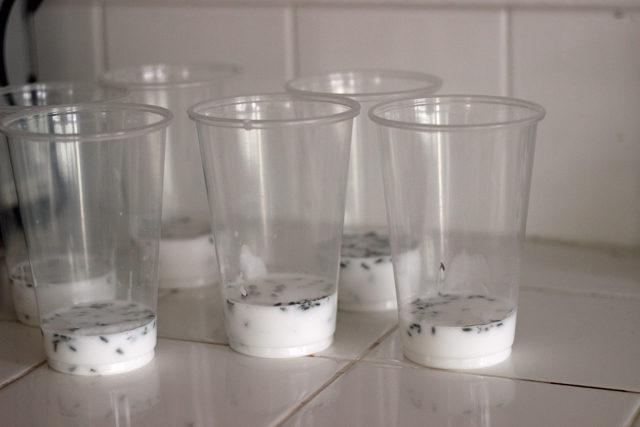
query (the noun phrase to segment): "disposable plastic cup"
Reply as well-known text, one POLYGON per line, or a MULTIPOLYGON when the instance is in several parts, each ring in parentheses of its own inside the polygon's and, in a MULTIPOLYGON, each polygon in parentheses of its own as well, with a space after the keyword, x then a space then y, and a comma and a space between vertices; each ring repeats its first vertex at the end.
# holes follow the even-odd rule
POLYGON ((131 92, 131 101, 165 107, 173 112, 174 119, 167 132, 162 222, 162 237, 160 245, 160 288, 191 288, 214 284, 218 281, 214 246, 209 220, 209 215, 202 164, 195 126, 187 117, 187 108, 198 102, 221 97, 229 79, 239 73, 239 69, 232 65, 204 63, 184 64, 152 64, 109 71, 101 77, 101 81, 125 85, 131 92))
POLYGON ((396 299, 386 214, 378 144, 375 125, 367 116, 368 109, 377 103, 401 98, 425 96, 436 92, 443 83, 437 76, 416 72, 385 70, 352 70, 299 78, 288 82, 285 87, 290 93, 305 94, 343 95, 361 103, 362 112, 354 121, 346 200, 344 233, 341 251, 339 309, 353 311, 375 311, 392 310, 396 308, 396 299))
POLYGON ((307 355, 324 349, 332 343, 335 327, 337 303, 337 281, 352 123, 360 108, 357 102, 347 99, 319 97, 300 98, 287 94, 269 94, 220 99, 195 105, 189 109, 189 115, 196 122, 201 148, 218 258, 226 331, 231 347, 238 352, 254 356, 275 358, 307 355))
POLYGON ((510 355, 515 332, 522 249, 525 232, 537 123, 544 117, 545 110, 537 104, 516 99, 484 96, 443 96, 390 102, 374 106, 368 115, 378 126, 383 163, 383 173, 399 312, 399 329, 405 356, 415 362, 436 368, 451 369, 476 368, 499 363, 510 355))
POLYGON ((58 371, 80 375, 101 375, 129 371, 145 364, 153 358, 156 339, 156 317, 159 243, 165 132, 172 118, 171 112, 160 107, 123 103, 102 103, 38 108, 6 117, 0 121, 0 128, 7 136, 33 278, 45 352, 50 366, 58 371))
MULTIPOLYGON (((6 137, 0 133, 0 229, 4 242, 7 267, 9 272, 9 280, 17 319, 22 323, 33 326, 40 326, 26 244, 21 221, 11 162, 6 137)), ((11 86, 0 89, 0 119, 6 116, 41 106, 52 106, 79 103, 100 102, 122 100, 129 94, 126 88, 92 83, 76 82, 53 82, 11 86)))

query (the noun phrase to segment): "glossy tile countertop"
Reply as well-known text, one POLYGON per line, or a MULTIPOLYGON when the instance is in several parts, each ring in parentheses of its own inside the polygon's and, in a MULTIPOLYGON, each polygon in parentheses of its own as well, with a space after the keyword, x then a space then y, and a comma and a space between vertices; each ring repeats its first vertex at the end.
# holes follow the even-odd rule
POLYGON ((121 426, 222 427, 365 426, 369 427, 416 426, 564 426, 640 427, 640 253, 527 242, 525 252, 516 337, 511 358, 493 367, 470 371, 442 371, 419 366, 403 358, 395 313, 365 314, 339 312, 335 343, 328 349, 312 356, 293 359, 268 360, 239 355, 228 347, 222 322, 219 296, 216 287, 162 293, 159 303, 159 337, 154 361, 131 373, 100 377, 78 377, 55 372, 46 365, 39 329, 21 325, 13 317, 5 295, 0 295, 0 426, 121 426))

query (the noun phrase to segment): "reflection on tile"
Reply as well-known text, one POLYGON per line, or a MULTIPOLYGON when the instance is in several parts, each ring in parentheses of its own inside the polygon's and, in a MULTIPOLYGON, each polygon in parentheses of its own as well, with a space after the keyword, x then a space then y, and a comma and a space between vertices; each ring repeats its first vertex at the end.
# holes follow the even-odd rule
POLYGON ((640 396, 634 394, 527 382, 424 369, 403 368, 370 364, 359 362, 354 367, 324 390, 283 425, 283 427, 358 425, 370 427, 457 426, 497 427, 506 426, 622 426, 627 424, 640 402, 640 396))
POLYGON ((620 249, 601 249, 536 242, 527 242, 524 248, 522 276, 522 286, 529 288, 544 288, 589 294, 628 297, 640 299, 640 251, 636 251, 620 249))
POLYGON ((188 290, 181 290, 171 294, 159 301, 158 306, 158 335, 161 337, 183 339, 223 344, 229 344, 225 331, 219 285, 212 286, 188 290))
POLYGON ((323 356, 354 359, 379 339, 386 333, 397 325, 398 320, 396 310, 377 313, 362 313, 348 312, 339 310, 337 318, 336 331, 334 338, 334 343, 327 349, 316 355, 323 356))
POLYGON ((240 355, 225 347, 203 344, 159 340, 155 359, 149 364, 137 370, 125 374, 97 377, 83 377, 61 374, 45 366, 0 391, 0 406, 3 410, 3 419, 9 421, 12 426, 61 425, 68 426, 199 426, 250 426, 254 427, 269 426, 282 419, 302 400, 316 390, 338 371, 345 363, 319 358, 304 358, 285 360, 265 360, 240 355))
POLYGON ((155 360, 143 367, 125 374, 106 376, 95 376, 91 377, 62 374, 45 365, 19 381, 0 391, 0 406, 4 407, 3 418, 13 426, 43 426, 47 425, 66 426, 132 426, 132 421, 156 407, 160 401, 160 388, 158 366, 155 360))
MULTIPOLYGON (((472 371, 475 373, 558 383, 599 387, 640 392, 640 301, 583 296, 524 290, 520 293, 516 338, 511 357, 498 365, 472 371)), ((402 355, 402 348, 399 335, 396 331, 385 340, 364 359, 372 361, 416 366, 402 355)))
POLYGON ((15 321, 0 321, 0 385, 22 374, 46 359, 43 348, 41 332, 39 328, 24 325, 15 321))

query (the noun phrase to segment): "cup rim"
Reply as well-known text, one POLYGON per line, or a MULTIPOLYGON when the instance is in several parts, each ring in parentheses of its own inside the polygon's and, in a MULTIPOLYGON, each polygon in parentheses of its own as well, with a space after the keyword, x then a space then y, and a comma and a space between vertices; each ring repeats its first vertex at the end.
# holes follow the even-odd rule
MULTIPOLYGON (((118 95, 107 99, 100 99, 85 101, 81 103, 91 104, 108 102, 121 100, 127 97, 130 93, 128 89, 124 86, 105 82, 101 83, 74 81, 57 81, 53 82, 40 82, 28 84, 10 85, 0 89, 0 97, 8 95, 34 91, 37 90, 58 91, 72 89, 95 89, 104 88, 114 90, 118 95)), ((37 105, 35 106, 22 106, 0 105, 0 113, 12 114, 16 112, 44 107, 49 107, 67 105, 71 105, 75 103, 69 103, 67 104, 37 105)))
POLYGON ((341 96, 353 99, 357 101, 369 101, 395 99, 409 97, 425 96, 436 92, 441 88, 443 83, 442 79, 435 75, 416 71, 385 69, 349 69, 347 70, 336 70, 325 73, 299 77, 291 80, 285 83, 285 88, 288 92, 302 94, 316 94, 337 96, 341 96), (424 85, 404 90, 375 92, 342 93, 306 90, 295 86, 301 84, 326 80, 336 77, 344 79, 349 76, 356 76, 368 78, 391 79, 403 79, 409 81, 423 82, 424 85))
POLYGON ((304 96, 288 93, 268 93, 220 98, 198 103, 188 108, 187 113, 192 120, 199 124, 205 124, 219 127, 240 128, 247 130, 330 124, 340 122, 354 118, 360 113, 360 104, 356 101, 348 98, 332 96, 304 96), (348 110, 338 113, 321 116, 295 119, 241 119, 211 116, 201 113, 210 108, 259 102, 293 101, 292 100, 332 104, 345 106, 348 110))
POLYGON ((191 87, 205 85, 241 74, 242 69, 232 64, 209 62, 158 62, 134 66, 130 66, 119 68, 115 68, 104 73, 99 77, 99 81, 112 84, 123 85, 133 90, 150 89, 161 89, 191 87), (187 79, 179 81, 153 82, 147 82, 142 80, 140 73, 146 69, 156 69, 162 67, 173 69, 185 69, 204 70, 212 72, 215 74, 207 78, 187 79))
POLYGON ((546 113, 545 108, 536 103, 521 99, 509 97, 482 95, 439 95, 415 99, 404 99, 380 103, 372 107, 368 112, 368 116, 373 122, 387 127, 408 130, 428 132, 453 131, 467 131, 484 130, 516 126, 532 125, 542 120, 546 113), (488 121, 484 123, 464 124, 438 124, 409 122, 384 118, 382 114, 390 111, 408 107, 435 105, 453 104, 454 103, 467 103, 500 105, 529 110, 531 114, 527 117, 513 120, 502 120, 488 121))
POLYGON ((104 102, 102 103, 84 103, 56 106, 38 107, 4 117, 0 121, 0 132, 4 133, 7 137, 39 142, 94 142, 127 139, 147 134, 168 127, 174 116, 172 112, 165 108, 151 105, 122 102, 104 102), (33 116, 68 114, 88 111, 103 112, 109 110, 121 111, 128 110, 135 110, 155 114, 162 119, 154 123, 136 127, 131 129, 90 134, 59 134, 39 133, 14 129, 9 127, 20 120, 33 116))

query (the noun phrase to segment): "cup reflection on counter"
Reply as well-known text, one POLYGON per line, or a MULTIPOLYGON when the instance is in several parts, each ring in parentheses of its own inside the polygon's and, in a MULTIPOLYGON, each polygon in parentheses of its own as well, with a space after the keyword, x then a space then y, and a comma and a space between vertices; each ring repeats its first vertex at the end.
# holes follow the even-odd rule
POLYGON ((160 107, 123 103, 101 103, 36 108, 6 117, 0 122, 1 130, 7 135, 24 229, 35 286, 37 304, 46 355, 50 366, 58 371, 78 375, 102 375, 123 372, 143 366, 153 358, 156 338, 157 275, 165 131, 172 118, 171 112, 160 107))
POLYGON ((511 406, 515 400, 516 392, 516 384, 514 380, 453 374, 445 374, 441 376, 434 376, 427 381, 420 375, 416 376, 411 369, 402 369, 400 374, 399 407, 397 413, 397 426, 415 426, 422 425, 428 419, 429 425, 438 426, 507 427, 511 426, 511 406))
POLYGON ((124 375, 117 375, 97 377, 84 377, 65 375, 52 371, 47 372, 46 391, 46 425, 53 426, 78 426, 131 427, 138 425, 136 421, 142 419, 155 410, 161 398, 160 378, 157 364, 153 361, 144 367, 124 375))

